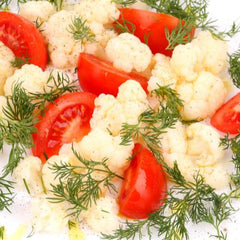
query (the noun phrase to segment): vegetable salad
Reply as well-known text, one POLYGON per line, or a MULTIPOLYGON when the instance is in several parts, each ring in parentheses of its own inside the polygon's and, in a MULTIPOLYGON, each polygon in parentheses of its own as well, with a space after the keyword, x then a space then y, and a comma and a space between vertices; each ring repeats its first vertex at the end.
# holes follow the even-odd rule
POLYGON ((217 27, 209 15, 206 1, 172 1, 170 6, 169 1, 83 0, 74 2, 73 1, 3 1, 0 5, 0 60, 3 64, 0 68, 0 146, 1 150, 0 199, 0 239, 41 239, 45 237, 68 239, 155 239, 158 235, 160 239, 196 239, 193 229, 206 228, 205 238, 236 239, 234 225, 226 224, 238 216, 240 174, 239 169, 239 126, 238 117, 239 93, 232 97, 239 89, 239 52, 237 48, 240 26, 237 20, 226 24, 229 28, 217 27), (7 223, 17 216, 21 216, 12 226, 12 233, 7 223), (18 7, 12 12, 12 6, 18 7))

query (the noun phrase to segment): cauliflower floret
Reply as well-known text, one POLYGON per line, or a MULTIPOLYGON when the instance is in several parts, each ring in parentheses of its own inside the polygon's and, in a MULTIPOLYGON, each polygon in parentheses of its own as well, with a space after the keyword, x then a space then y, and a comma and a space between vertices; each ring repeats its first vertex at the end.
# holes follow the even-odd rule
POLYGON ((88 41, 84 43, 84 52, 91 54, 92 54, 103 59, 106 59, 105 47, 110 39, 117 36, 116 32, 112 30, 107 29, 100 23, 95 21, 88 24, 92 32, 95 36, 95 41, 88 41))
POLYGON ((194 81, 197 77, 199 72, 203 70, 201 63, 202 61, 202 56, 200 47, 198 45, 194 45, 191 43, 190 43, 183 45, 179 45, 174 49, 170 63, 173 70, 179 77, 185 81, 194 81))
POLYGON ((69 217, 68 218, 67 213, 62 203, 50 203, 48 199, 44 197, 36 197, 31 199, 31 208, 32 216, 31 221, 35 232, 39 232, 56 233, 61 232, 67 225, 69 217))
POLYGON ((13 176, 14 181, 17 183, 17 187, 22 190, 26 190, 26 186, 25 183, 26 183, 31 195, 35 195, 42 194, 43 192, 43 188, 41 180, 41 173, 42 163, 41 161, 38 157, 30 156, 20 161, 16 168, 14 169, 13 176))
POLYGON ((147 45, 143 43, 135 36, 129 33, 123 33, 118 36, 109 40, 106 47, 106 53, 109 60, 113 62, 113 64, 115 67, 127 72, 131 72, 134 69, 139 72, 142 72, 146 70, 150 64, 151 63, 152 55, 151 51, 147 45))
POLYGON ((215 129, 210 126, 206 125, 202 123, 195 123, 185 128, 179 121, 175 126, 175 128, 169 129, 165 135, 164 133, 162 140, 161 139, 162 145, 164 158, 166 162, 169 166, 173 167, 174 162, 176 161, 183 176, 189 181, 193 181, 193 175, 199 172, 204 178, 206 182, 215 188, 222 188, 226 186, 229 182, 229 176, 223 162, 224 153, 223 149, 219 146, 220 140, 220 135, 215 129), (219 174, 216 172, 219 171, 219 174))
POLYGON ((6 97, 2 96, 0 96, 0 118, 4 116, 3 109, 6 105, 7 103, 6 97))
POLYGON ((94 231, 103 233, 108 234, 115 230, 119 228, 120 220, 119 222, 118 211, 118 206, 115 200, 115 199, 112 198, 108 196, 100 198, 96 201, 96 204, 92 205, 88 210, 82 213, 86 222, 94 231))
POLYGON ((150 6, 140 0, 136 0, 136 2, 128 6, 130 8, 138 9, 147 10, 151 11, 151 10, 150 6))
POLYGON ((15 60, 15 57, 12 51, 7 47, 0 41, 0 95, 3 95, 4 91, 4 89, 3 89, 6 79, 12 75, 15 69, 16 68, 12 67, 11 62, 15 60))
POLYGON ((93 113, 92 119, 90 121, 91 127, 94 128, 98 127, 105 131, 109 132, 110 131, 113 136, 119 135, 121 127, 123 123, 136 124, 138 120, 138 116, 144 111, 146 110, 148 105, 147 96, 145 92, 139 83, 133 80, 129 80, 122 84, 119 88, 118 94, 116 98, 111 95, 102 94, 97 98, 95 100, 95 109, 93 113))
POLYGON ((76 67, 79 55, 83 50, 83 45, 80 41, 76 41, 73 37, 73 34, 69 30, 69 26, 72 25, 72 22, 77 15, 72 12, 67 11, 63 10, 56 13, 50 17, 46 24, 45 31, 42 32, 45 37, 48 44, 48 48, 50 56, 51 61, 54 67, 61 69, 65 68, 76 67))
POLYGON ((202 71, 194 82, 190 83, 183 83, 177 86, 176 90, 180 96, 180 99, 182 99, 184 104, 184 108, 182 110, 182 115, 185 120, 200 119, 204 119, 211 116, 223 103, 227 95, 227 91, 222 80, 218 77, 209 72, 202 71))
POLYGON ((110 0, 81 0, 80 3, 75 5, 74 10, 77 14, 78 14, 84 19, 90 22, 96 21, 103 24, 107 24, 111 23, 116 19, 118 19, 120 12, 114 2, 110 0))
POLYGON ((18 83, 22 83, 22 87, 26 89, 27 91, 36 92, 42 92, 45 85, 47 81, 49 76, 49 72, 43 72, 42 69, 35 65, 24 65, 21 69, 17 69, 13 75, 7 79, 5 84, 4 87, 5 95, 11 95, 12 93, 12 89, 14 84, 18 83))
POLYGON ((202 60, 202 64, 205 70, 210 72, 214 74, 218 74, 222 72, 227 66, 227 53, 228 49, 227 42, 214 38, 210 32, 208 31, 202 31, 198 34, 197 38, 192 41, 192 45, 196 46, 197 45, 201 50, 202 60))
POLYGON ((51 184, 55 186, 59 184, 59 178, 56 178, 56 174, 53 173, 55 172, 51 169, 52 167, 55 163, 59 165, 60 164, 68 164, 70 163, 70 159, 69 156, 65 155, 55 155, 51 157, 50 157, 46 163, 44 165, 42 169, 42 177, 44 184, 45 187, 48 191, 52 189, 52 188, 51 184))
MULTIPOLYGON (((88 160, 97 161, 102 161, 107 158, 107 164, 112 171, 122 175, 124 171, 129 165, 129 158, 132 154, 132 150, 134 146, 133 142, 127 146, 120 145, 121 140, 121 136, 111 136, 109 133, 98 128, 95 128, 79 142, 75 143, 73 147, 78 154, 82 157, 88 160)), ((80 163, 73 154, 72 151, 72 144, 65 144, 60 150, 59 154, 67 154, 70 158, 73 165, 77 165, 80 163)))
POLYGON ((49 18, 52 15, 56 12, 55 8, 50 2, 46 1, 29 1, 31 2, 27 2, 21 5, 19 14, 29 20, 35 24, 37 22, 41 24, 41 30, 45 30, 44 29, 43 23, 45 26, 45 23, 49 18))

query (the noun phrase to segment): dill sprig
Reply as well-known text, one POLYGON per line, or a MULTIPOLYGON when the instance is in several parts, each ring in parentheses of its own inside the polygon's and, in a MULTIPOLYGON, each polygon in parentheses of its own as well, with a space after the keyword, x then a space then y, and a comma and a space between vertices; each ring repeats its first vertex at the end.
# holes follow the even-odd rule
POLYGON ((232 161, 235 167, 235 172, 231 174, 231 178, 236 187, 240 188, 240 133, 235 136, 231 138, 230 137, 228 133, 222 138, 221 139, 221 146, 223 146, 225 150, 227 149, 231 149, 233 154, 232 157, 232 161))
POLYGON ((229 61, 228 59, 229 64, 229 68, 228 71, 233 81, 234 85, 238 88, 240 88, 240 50, 239 48, 236 52, 231 55, 229 55, 229 61))
POLYGON ((72 205, 68 210, 70 215, 79 215, 83 210, 87 210, 93 203, 96 203, 97 199, 101 196, 102 192, 102 187, 106 187, 110 191, 116 191, 115 185, 110 181, 115 178, 119 178, 121 179, 123 178, 110 170, 107 164, 107 159, 103 159, 101 162, 83 159, 74 149, 72 149, 74 154, 79 161, 79 165, 75 166, 67 163, 53 164, 51 168, 55 174, 55 177, 58 178, 60 183, 57 185, 52 185, 52 189, 51 192, 55 195, 49 199, 51 202, 56 203, 67 201, 72 205), (96 174, 101 174, 101 177, 94 175, 96 174))
POLYGON ((56 78, 51 73, 46 86, 43 90, 43 93, 34 93, 26 91, 22 86, 21 82, 14 84, 12 91, 12 95, 6 97, 7 102, 5 107, 3 107, 3 111, 4 117, 0 118, 0 150, 4 149, 3 148, 3 143, 5 142, 11 146, 8 163, 4 168, 4 175, 8 175, 8 174, 13 172, 14 169, 21 160, 26 152, 26 149, 32 148, 33 144, 32 134, 36 131, 35 125, 37 122, 38 115, 37 117, 38 112, 34 112, 35 109, 39 109, 41 114, 45 107, 46 103, 52 102, 61 95, 66 92, 76 91, 77 87, 70 80, 70 79, 63 74, 58 73, 56 78))
POLYGON ((168 197, 160 209, 150 214, 148 218, 143 220, 126 221, 124 224, 111 235, 102 234, 103 239, 142 239, 144 235, 145 230, 147 230, 148 238, 152 239, 152 232, 157 232, 158 236, 166 240, 172 240, 189 239, 188 229, 186 225, 190 220, 194 223, 198 223, 202 221, 210 223, 216 229, 217 233, 215 236, 219 239, 226 239, 226 235, 220 230, 220 224, 226 219, 227 219, 234 210, 230 201, 230 195, 224 194, 219 195, 215 193, 214 189, 204 182, 203 177, 197 173, 193 178, 193 182, 187 182, 181 174, 175 162, 175 167, 171 170, 175 177, 175 184, 170 189, 168 193, 168 197), (180 179, 179 183, 176 179, 180 179))
POLYGON ((6 227, 2 226, 0 228, 0 240, 4 240, 4 236, 5 228, 6 227))
POLYGON ((76 17, 72 20, 72 24, 70 25, 69 26, 69 31, 72 35, 73 33, 73 37, 75 40, 83 42, 84 41, 88 41, 92 42, 96 41, 95 36, 95 35, 92 31, 88 25, 87 27, 87 22, 85 19, 84 21, 80 18, 82 17, 76 17))
POLYGON ((158 85, 158 88, 154 90, 150 93, 151 96, 155 96, 159 101, 159 107, 155 110, 149 106, 149 108, 141 114, 138 119, 138 123, 133 125, 125 123, 123 123, 120 133, 122 138, 121 145, 128 145, 132 140, 132 138, 136 140, 143 138, 146 144, 153 153, 162 159, 159 149, 160 139, 161 134, 165 133, 167 128, 173 127, 177 121, 182 119, 180 112, 180 110, 183 106, 182 102, 175 90, 171 89, 170 86, 162 86, 158 85))
POLYGON ((29 63, 29 58, 25 56, 21 57, 16 56, 14 61, 11 61, 11 66, 16 68, 20 68, 21 67, 25 64, 29 64, 30 62, 29 63))
POLYGON ((135 3, 136 3, 136 0, 113 0, 111 1, 117 4, 123 6, 121 7, 126 7, 135 3))
POLYGON ((40 28, 43 26, 43 22, 41 21, 39 17, 38 16, 34 22, 35 25, 37 29, 41 32, 44 31, 40 28))
POLYGON ((13 183, 12 181, 6 180, 4 176, 0 176, 0 210, 1 212, 4 208, 5 209, 10 212, 9 207, 13 202, 13 183))
POLYGON ((136 26, 131 22, 123 18, 123 16, 121 12, 121 17, 118 21, 116 18, 113 26, 113 30, 114 30, 118 33, 129 33, 134 34, 136 29, 136 26))

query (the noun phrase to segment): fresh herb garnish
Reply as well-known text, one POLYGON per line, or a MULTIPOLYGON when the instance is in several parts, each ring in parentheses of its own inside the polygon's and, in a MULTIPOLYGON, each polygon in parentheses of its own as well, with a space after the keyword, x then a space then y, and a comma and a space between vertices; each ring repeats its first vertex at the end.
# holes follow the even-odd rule
POLYGON ((16 56, 14 61, 11 62, 11 66, 16 68, 20 68, 21 67, 25 64, 29 64, 30 62, 29 63, 29 58, 25 56, 21 57, 16 56))
POLYGON ((9 207, 13 202, 13 183, 12 181, 6 180, 5 176, 0 176, 0 210, 1 212, 4 208, 5 209, 10 212, 9 207))
POLYGON ((126 7, 135 3, 136 3, 136 0, 113 0, 111 1, 117 4, 123 6, 121 7, 126 7))
POLYGON ((0 228, 0 240, 4 240, 4 236, 5 228, 6 227, 2 226, 0 228))
POLYGON ((121 179, 123 178, 110 170, 107 164, 107 159, 103 159, 101 162, 83 159, 74 149, 72 149, 74 154, 77 158, 80 164, 76 166, 67 163, 55 164, 52 165, 51 168, 55 174, 55 177, 61 182, 57 185, 52 185, 52 189, 51 192, 55 195, 48 199, 54 203, 58 203, 66 201, 72 205, 68 210, 70 215, 79 215, 83 210, 87 210, 93 203, 95 203, 102 193, 102 187, 104 187, 111 191, 111 190, 116 191, 115 187, 111 180, 115 178, 119 178, 121 179), (96 177, 95 174, 100 174, 100 176, 96 177))
POLYGON ((231 77, 234 84, 237 88, 240 88, 240 50, 239 48, 236 52, 231 55, 229 55, 229 69, 228 71, 231 77))
POLYGON ((240 189, 240 133, 235 136, 231 138, 230 137, 228 133, 221 139, 221 146, 223 146, 225 150, 227 149, 231 149, 233 154, 232 157, 232 161, 235 167, 235 172, 231 174, 231 178, 235 186, 239 187, 240 189))
POLYGON ((75 40, 83 42, 84 41, 88 41, 92 42, 96 41, 95 36, 95 35, 92 31, 88 25, 87 27, 87 22, 85 19, 84 21, 80 18, 82 17, 76 17, 72 20, 72 24, 70 25, 69 26, 69 32, 73 34, 73 37, 75 40))

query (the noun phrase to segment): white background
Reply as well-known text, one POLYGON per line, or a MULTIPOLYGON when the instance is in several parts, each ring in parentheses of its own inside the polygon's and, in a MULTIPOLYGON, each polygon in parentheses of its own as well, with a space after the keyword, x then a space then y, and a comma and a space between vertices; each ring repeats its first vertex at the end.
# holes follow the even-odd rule
MULTIPOLYGON (((31 232, 31 226, 29 223, 29 200, 28 196, 21 193, 17 193, 15 200, 15 204, 11 208, 12 214, 5 212, 0 212, 0 226, 5 226, 8 234, 13 232, 22 224, 29 224, 29 228, 24 239, 38 240, 42 239, 61 240, 69 239, 66 235, 62 234, 55 235, 39 234, 35 234, 31 237, 27 239, 27 235, 31 232)), ((232 21, 237 20, 240 22, 240 0, 229 0, 225 1, 221 0, 209 0, 209 10, 211 18, 218 20, 217 24, 221 30, 227 29, 228 26, 231 25, 232 21)), ((210 234, 215 234, 215 231, 209 225, 205 224, 191 225, 190 223, 189 227, 190 231, 190 240, 203 240, 214 239, 214 237, 210 238, 210 234)), ((224 230, 228 232, 228 240, 239 240, 240 211, 231 217, 231 220, 224 222, 222 226, 224 230)), ((231 40, 229 50, 230 53, 236 50, 240 45, 240 34, 239 34, 231 40)), ((7 149, 5 149, 3 153, 0 153, 0 165, 3 165, 4 159, 7 159, 7 149)), ((88 236, 87 239, 99 239, 96 237, 92 236, 88 236)), ((236 206, 240 207, 240 199, 236 206)))

